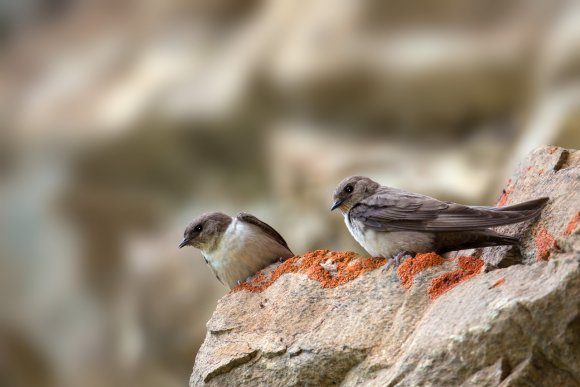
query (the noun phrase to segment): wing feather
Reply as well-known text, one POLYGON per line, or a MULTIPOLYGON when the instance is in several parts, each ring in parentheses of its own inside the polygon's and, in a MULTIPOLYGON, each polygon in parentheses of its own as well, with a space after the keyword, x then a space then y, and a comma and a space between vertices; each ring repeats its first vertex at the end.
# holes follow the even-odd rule
POLYGON ((445 202, 423 195, 404 191, 388 187, 381 187, 376 193, 358 203, 349 213, 351 219, 356 220, 373 229, 384 231, 459 231, 467 229, 482 229, 527 220, 538 214, 541 208, 535 208, 524 211, 511 211, 507 208, 485 207, 481 206, 472 207, 451 202, 445 202))
POLYGON ((287 244, 283 237, 273 228, 266 223, 260 220, 251 214, 242 212, 237 216, 238 220, 254 225, 258 227, 263 231, 270 237, 281 245, 288 249, 290 252, 290 249, 287 244))

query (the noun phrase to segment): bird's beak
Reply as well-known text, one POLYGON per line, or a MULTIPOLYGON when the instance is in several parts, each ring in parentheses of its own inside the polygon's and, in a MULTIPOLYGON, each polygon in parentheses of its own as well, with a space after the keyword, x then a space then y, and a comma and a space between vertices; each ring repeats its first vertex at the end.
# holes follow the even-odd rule
POLYGON ((333 203, 333 204, 330 210, 331 211, 332 211, 338 207, 342 204, 344 200, 338 199, 333 203))
POLYGON ((180 249, 188 245, 190 241, 190 239, 185 238, 179 245, 179 247, 180 249))

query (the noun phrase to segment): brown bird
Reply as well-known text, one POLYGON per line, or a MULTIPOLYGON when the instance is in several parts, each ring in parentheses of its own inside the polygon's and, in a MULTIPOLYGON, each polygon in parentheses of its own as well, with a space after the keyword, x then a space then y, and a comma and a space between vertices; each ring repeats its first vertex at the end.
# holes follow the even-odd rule
POLYGON ((201 215, 193 220, 185 229, 183 241, 179 244, 179 248, 186 246, 192 246, 200 250, 219 281, 230 289, 274 262, 281 261, 294 256, 282 236, 270 226, 252 215, 245 213, 241 213, 235 218, 219 212, 212 212, 201 215))
POLYGON ((423 195, 381 185, 367 177, 361 176, 352 176, 345 179, 339 184, 334 193, 332 210, 339 208, 343 214, 347 228, 360 245, 372 256, 383 257, 393 257, 396 265, 405 254, 413 256, 415 253, 436 251, 441 254, 446 252, 471 248, 504 245, 518 245, 518 238, 501 234, 489 229, 492 227, 526 221, 538 216, 548 201, 545 197, 506 207, 467 206, 451 202, 445 202, 423 195))

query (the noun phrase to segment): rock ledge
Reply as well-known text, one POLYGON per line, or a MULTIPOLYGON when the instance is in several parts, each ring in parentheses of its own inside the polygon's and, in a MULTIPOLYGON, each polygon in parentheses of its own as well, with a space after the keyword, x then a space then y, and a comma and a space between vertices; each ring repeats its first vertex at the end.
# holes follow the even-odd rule
POLYGON ((206 385, 373 385, 552 386, 580 386, 580 241, 578 227, 580 212, 580 152, 553 147, 545 147, 532 152, 515 173, 501 196, 499 205, 510 204, 542 196, 550 196, 550 201, 541 218, 532 223, 501 227, 500 232, 523 235, 521 253, 504 247, 463 252, 444 260, 433 254, 424 254, 404 263, 398 270, 382 267, 385 261, 359 257, 354 254, 317 250, 265 270, 221 299, 207 326, 207 336, 196 358, 190 386, 206 385))

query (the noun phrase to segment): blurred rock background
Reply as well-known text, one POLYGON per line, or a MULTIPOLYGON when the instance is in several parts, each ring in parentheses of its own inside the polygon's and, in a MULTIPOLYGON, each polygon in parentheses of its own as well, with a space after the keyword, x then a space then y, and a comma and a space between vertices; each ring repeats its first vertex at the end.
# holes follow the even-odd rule
POLYGON ((9 0, 0 2, 0 386, 180 386, 186 383, 216 300, 225 293, 195 249, 176 249, 188 220, 207 210, 250 211, 280 230, 296 253, 319 248, 361 251, 348 234, 339 215, 328 212, 333 188, 347 174, 366 174, 386 184, 468 204, 494 204, 518 160, 536 146, 549 143, 575 149, 580 146, 580 5, 576 1, 486 0, 405 1, 175 0, 9 0))

